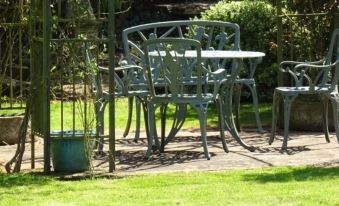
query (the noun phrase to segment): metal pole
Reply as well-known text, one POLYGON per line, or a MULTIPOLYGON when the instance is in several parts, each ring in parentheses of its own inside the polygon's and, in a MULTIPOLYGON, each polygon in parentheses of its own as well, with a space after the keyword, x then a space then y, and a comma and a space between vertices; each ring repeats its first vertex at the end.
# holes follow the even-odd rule
MULTIPOLYGON (((283 44, 282 37, 283 33, 282 22, 282 7, 281 0, 277 0, 276 4, 277 6, 277 46, 278 44, 277 51, 277 56, 278 66, 282 60, 283 52, 283 44)), ((283 77, 281 73, 282 72, 278 72, 278 86, 282 86, 283 84, 283 77)))
POLYGON ((115 1, 110 0, 108 3, 109 14, 108 17, 108 37, 109 41, 108 45, 109 63, 109 92, 111 96, 111 98, 109 98, 109 172, 113 172, 116 168, 115 163, 115 99, 114 90, 115 86, 114 77, 114 69, 115 61, 114 63, 115 51, 114 39, 115 29, 115 19, 114 15, 115 9, 114 7, 115 1))
POLYGON ((35 169, 35 138, 34 134, 32 134, 30 135, 31 139, 30 142, 31 140, 31 169, 35 169))
MULTIPOLYGON (((34 63, 33 64, 34 59, 33 56, 34 50, 33 52, 34 48, 32 45, 33 43, 32 38, 33 40, 34 31, 33 33, 34 26, 33 16, 35 9, 34 10, 35 3, 33 0, 31 3, 30 14, 29 29, 29 35, 30 39, 29 40, 31 53, 30 51, 30 81, 32 82, 33 80, 32 74, 33 74, 32 70, 34 63)), ((34 138, 33 129, 31 129, 31 135, 30 133, 31 139, 31 169, 34 169, 35 167, 35 151, 34 138)), ((33 91, 32 84, 30 86, 30 94, 29 98, 33 98, 33 91)), ((33 102, 32 99, 31 101, 33 102)), ((31 117, 32 119, 32 116, 31 117)))
POLYGON ((339 28, 339 6, 337 6, 337 9, 334 15, 334 29, 339 28))
POLYGON ((44 91, 43 98, 43 120, 44 118, 43 125, 44 147, 44 173, 50 173, 51 169, 50 158, 50 97, 49 99, 50 81, 49 79, 50 77, 49 73, 50 69, 50 50, 51 26, 51 14, 50 7, 51 3, 50 0, 43 0, 43 16, 42 14, 43 22, 43 70, 42 74, 44 83, 43 85, 44 91))

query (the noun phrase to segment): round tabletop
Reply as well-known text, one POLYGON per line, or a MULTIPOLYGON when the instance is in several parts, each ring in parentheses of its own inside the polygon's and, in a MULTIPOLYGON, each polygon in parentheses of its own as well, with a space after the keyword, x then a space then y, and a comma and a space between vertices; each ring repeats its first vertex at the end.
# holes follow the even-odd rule
MULTIPOLYGON (((201 57, 204 58, 256 58, 265 56, 265 53, 261 52, 251 51, 239 51, 221 50, 202 50, 201 57)), ((189 50, 185 52, 186 57, 189 57, 190 53, 191 52, 195 53, 197 52, 189 50)), ((194 57, 193 55, 192 57, 194 57)), ((196 54, 195 55, 196 57, 196 54)))
MULTIPOLYGON (((202 50, 201 53, 201 58, 209 59, 226 58, 257 58, 265 56, 265 53, 261 52, 251 51, 242 51, 222 50, 202 50)), ((197 56, 197 51, 195 50, 186 50, 185 53, 184 57, 189 58, 196 58, 197 56)), ((164 56, 166 52, 162 51, 158 52, 157 51, 148 52, 150 56, 160 56, 158 55, 164 56)))

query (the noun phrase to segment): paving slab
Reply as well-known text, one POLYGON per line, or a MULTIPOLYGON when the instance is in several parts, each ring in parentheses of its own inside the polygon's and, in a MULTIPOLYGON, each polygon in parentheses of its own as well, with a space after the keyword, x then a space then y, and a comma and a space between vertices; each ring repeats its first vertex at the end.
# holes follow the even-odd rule
MULTIPOLYGON (((257 148, 253 153, 238 145, 228 133, 227 136, 227 141, 229 149, 229 154, 223 151, 222 145, 217 131, 212 130, 208 131, 208 145, 209 151, 212 157, 208 161, 204 156, 203 149, 201 145, 199 129, 190 129, 179 132, 176 138, 167 145, 163 153, 155 152, 150 159, 146 160, 144 157, 147 142, 144 133, 141 134, 141 138, 137 143, 133 142, 133 132, 126 138, 118 138, 122 135, 117 133, 116 150, 117 148, 116 169, 116 174, 130 174, 172 172, 211 171, 238 169, 260 168, 278 166, 292 166, 301 165, 324 166, 339 166, 339 145, 333 132, 330 138, 331 142, 327 144, 323 133, 307 132, 290 132, 290 138, 287 151, 281 151, 282 140, 282 136, 278 134, 276 139, 272 145, 268 145, 269 133, 260 134, 254 130, 248 129, 241 131, 240 135, 246 143, 253 145, 257 148)), ((108 174, 108 155, 93 158, 94 173, 101 174, 108 174)), ((4 170, 4 165, 15 153, 16 145, 9 146, 0 146, 0 170, 4 170)), ((36 169, 41 170, 43 167, 43 142, 41 138, 37 138, 36 143, 36 153, 35 163, 36 169)), ((30 170, 31 164, 30 156, 31 152, 30 143, 27 143, 22 168, 24 170, 30 170)), ((107 155, 108 146, 107 141, 104 147, 107 155)))

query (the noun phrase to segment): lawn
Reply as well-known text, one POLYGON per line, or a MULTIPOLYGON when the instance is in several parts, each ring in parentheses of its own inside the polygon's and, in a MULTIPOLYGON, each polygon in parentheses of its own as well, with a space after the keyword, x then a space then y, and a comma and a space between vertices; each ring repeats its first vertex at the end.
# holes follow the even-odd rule
MULTIPOLYGON (((52 101, 50 106, 51 110, 51 130, 61 130, 62 127, 65 130, 69 129, 73 129, 73 112, 76 114, 74 122, 75 124, 75 129, 83 129, 83 122, 79 114, 83 113, 84 107, 78 103, 66 102, 63 103, 63 126, 61 126, 61 101, 52 101)), ((123 130, 126 124, 128 108, 127 110, 127 98, 118 98, 116 101, 116 130, 123 130)), ((250 103, 243 103, 240 110, 241 112, 240 121, 242 126, 249 127, 255 127, 255 119, 252 104, 250 103)), ((196 111, 192 107, 188 107, 188 112, 183 128, 200 128, 198 118, 196 111)), ((271 107, 271 103, 260 103, 260 114, 263 125, 267 126, 271 124, 271 115, 272 111, 271 107)), ((214 105, 212 104, 209 106, 207 122, 209 127, 217 127, 218 123, 218 117, 217 112, 214 105)), ((17 109, 13 110, 5 109, 0 109, 0 115, 23 114, 25 109, 17 109)), ((174 105, 170 105, 168 109, 168 115, 167 128, 169 128, 171 121, 171 115, 173 115, 175 109, 174 105)), ((106 106, 105 115, 105 131, 108 132, 108 106, 106 106)), ((134 109, 133 119, 132 123, 131 130, 135 130, 135 107, 134 109)), ((94 112, 89 112, 91 116, 90 120, 93 120, 91 126, 93 129, 95 125, 94 121, 94 112)), ((141 127, 144 128, 144 120, 142 115, 141 123, 141 127)), ((93 108, 93 104, 88 104, 89 111, 93 108)), ((157 114, 157 119, 161 118, 157 114)))
POLYGON ((38 174, 17 174, 9 175, 0 173, 0 205, 75 205, 150 205, 261 205, 305 205, 309 206, 316 205, 339 205, 338 193, 339 189, 339 168, 297 167, 280 167, 278 168, 239 170, 216 172, 199 172, 155 174, 128 176, 116 178, 102 178, 73 181, 64 181, 38 174))
MULTIPOLYGON (((127 98, 119 98, 116 102, 116 130, 122 130, 125 128, 127 117, 127 98)), ((255 119, 252 107, 252 104, 246 103, 241 105, 241 117, 240 121, 243 126, 252 127, 255 125, 255 119)), ((61 109, 60 102, 53 101, 51 105, 51 130, 60 130, 61 126, 61 109)), ((193 108, 189 107, 185 122, 182 128, 200 128, 198 118, 196 111, 193 108)), ((73 118, 72 117, 72 112, 73 106, 71 102, 65 102, 63 110, 64 110, 64 114, 63 129, 72 129, 73 118)), ((260 114, 262 119, 263 125, 270 125, 271 121, 271 103, 264 103, 260 105, 260 114)), ((210 105, 208 112, 208 127, 217 127, 218 123, 218 118, 216 110, 214 105, 210 105)), ((75 128, 81 129, 82 127, 81 122, 79 116, 79 104, 75 104, 74 108, 76 113, 75 128)), ((171 104, 168 110, 169 122, 166 124, 171 125, 171 118, 170 118, 174 111, 175 107, 171 104)), ((108 133, 108 106, 106 106, 105 115, 105 129, 108 133)), ((135 114, 134 112, 131 130, 135 129, 135 114)), ((142 115, 141 123, 141 127, 144 128, 144 120, 142 115)))

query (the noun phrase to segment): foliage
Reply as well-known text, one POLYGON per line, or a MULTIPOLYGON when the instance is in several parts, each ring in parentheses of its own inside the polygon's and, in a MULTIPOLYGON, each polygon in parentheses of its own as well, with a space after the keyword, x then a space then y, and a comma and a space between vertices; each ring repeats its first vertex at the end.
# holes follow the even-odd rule
MULTIPOLYGON (((236 1, 225 0, 220 2, 210 9, 202 13, 202 19, 228 21, 238 23, 241 29, 241 50, 254 50, 266 52, 266 56, 258 67, 256 74, 257 82, 260 90, 259 95, 264 95, 265 101, 269 101, 272 96, 273 90, 277 85, 277 74, 278 70, 277 59, 277 32, 276 9, 272 4, 267 1, 248 1, 250 0, 236 1)), ((284 16, 283 21, 283 60, 297 60, 301 61, 308 60, 317 60, 323 57, 329 40, 330 33, 331 15, 327 16, 293 17, 284 16)), ((283 14, 289 14, 307 12, 319 12, 319 10, 313 9, 314 5, 318 5, 322 4, 322 9, 326 10, 333 5, 328 1, 313 3, 306 5, 300 4, 300 1, 283 1, 283 14)))
MULTIPOLYGON (((28 89, 26 82, 29 78, 28 70, 22 69, 23 67, 28 68, 29 64, 29 48, 28 44, 29 40, 27 35, 22 35, 28 32, 27 19, 29 11, 26 4, 28 4, 18 0, 9 1, 1 0, 0 3, 0 107, 5 108, 3 105, 10 102, 15 103, 23 102, 26 96, 28 89)), ((6 107, 11 107, 11 105, 6 105, 6 107)))
MULTIPOLYGON (((210 9, 201 14, 202 19, 226 21, 236 23, 240 26, 241 36, 241 50, 248 50, 261 51, 266 53, 266 56, 261 64, 259 64, 256 72, 258 84, 270 89, 276 87, 276 81, 272 76, 277 76, 277 66, 274 64, 277 63, 275 46, 276 44, 276 31, 277 31, 275 15, 275 8, 270 4, 264 1, 239 1, 235 2, 231 1, 221 1, 210 9)), ((271 93, 271 91, 267 91, 265 92, 271 93)), ((262 92, 258 93, 262 95, 262 92)), ((268 94, 266 95, 270 96, 272 95, 268 94)))

